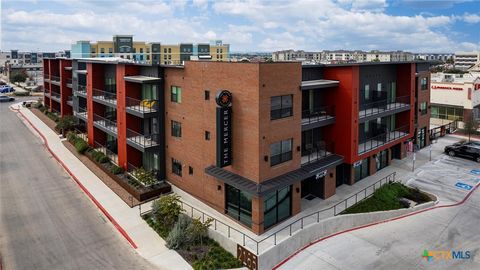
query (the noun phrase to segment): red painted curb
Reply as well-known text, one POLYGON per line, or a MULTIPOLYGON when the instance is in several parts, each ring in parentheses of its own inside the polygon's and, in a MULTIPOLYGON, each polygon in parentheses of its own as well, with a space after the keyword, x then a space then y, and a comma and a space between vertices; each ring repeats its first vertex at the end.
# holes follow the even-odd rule
POLYGON ((44 142, 47 149, 62 166, 65 170, 72 178, 83 191, 92 201, 100 210, 110 221, 116 228, 120 233, 131 245, 135 249, 139 248, 135 243, 129 236, 127 233, 116 221, 106 210, 94 197, 83 185, 78 179, 68 168, 61 159, 59 159, 57 155, 51 150, 45 137, 24 115, 19 109, 15 109, 11 108, 21 114, 22 118, 24 118, 36 131, 41 137, 44 142))
POLYGON ((338 235, 358 230, 372 226, 397 220, 401 219, 418 214, 436 209, 443 208, 453 207, 458 206, 464 203, 473 193, 479 186, 480 184, 477 184, 462 200, 454 204, 446 205, 435 206, 404 215, 397 217, 368 224, 356 227, 335 233, 321 238, 312 242, 298 250, 289 256, 271 269, 275 270, 279 268, 302 251, 306 249, 315 244, 338 235))

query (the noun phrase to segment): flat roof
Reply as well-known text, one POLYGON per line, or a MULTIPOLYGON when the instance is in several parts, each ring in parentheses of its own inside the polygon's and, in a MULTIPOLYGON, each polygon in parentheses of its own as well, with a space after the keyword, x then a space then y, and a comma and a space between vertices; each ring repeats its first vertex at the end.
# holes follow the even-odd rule
POLYGON ((127 81, 135 83, 156 83, 161 81, 163 79, 156 77, 152 77, 140 75, 137 75, 133 76, 126 76, 124 77, 125 81, 127 81))
POLYGON ((420 64, 435 64, 440 63, 440 61, 434 60, 413 60, 411 61, 402 61, 380 62, 357 62, 347 63, 325 64, 310 64, 302 65, 302 68, 310 68, 323 67, 354 66, 358 66, 379 65, 388 65, 409 64, 413 64, 411 63, 420 64))
POLYGON ((306 164, 300 168, 270 179, 259 184, 259 183, 224 169, 213 165, 205 168, 205 173, 236 188, 253 195, 258 196, 264 195, 272 191, 277 190, 315 175, 333 166, 336 166, 343 163, 343 157, 338 155, 333 154, 317 161, 306 164))
POLYGON ((316 80, 302 81, 301 85, 302 89, 303 90, 307 90, 320 88, 324 88, 335 87, 339 85, 339 81, 335 80, 331 80, 319 79, 321 80, 316 80))

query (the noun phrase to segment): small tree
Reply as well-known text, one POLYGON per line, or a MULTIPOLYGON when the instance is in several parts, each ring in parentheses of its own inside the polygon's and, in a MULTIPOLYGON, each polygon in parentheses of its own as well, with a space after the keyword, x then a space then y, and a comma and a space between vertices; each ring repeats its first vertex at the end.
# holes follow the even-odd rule
POLYGON ((476 131, 478 127, 478 123, 473 119, 473 113, 471 116, 467 118, 464 122, 464 131, 467 135, 468 133, 468 141, 470 141, 470 138, 472 133, 476 134, 476 131))
POLYGON ((176 195, 167 195, 163 196, 152 204, 152 212, 154 217, 157 222, 161 224, 166 228, 170 229, 175 223, 178 219, 178 217, 183 210, 180 204, 180 196, 176 195))
POLYGON ((200 245, 203 246, 203 240, 208 234, 208 229, 213 221, 213 219, 212 218, 208 218, 205 222, 202 223, 198 217, 197 219, 193 219, 187 229, 187 233, 191 241, 195 243, 196 242, 200 242, 200 245))
POLYGON ((23 73, 16 73, 12 76, 11 81, 12 83, 21 82, 25 82, 27 78, 27 75, 23 73))
POLYGON ((76 118, 73 116, 65 116, 61 118, 60 118, 55 128, 62 133, 66 132, 64 131, 69 131, 73 129, 75 127, 76 123, 76 118))

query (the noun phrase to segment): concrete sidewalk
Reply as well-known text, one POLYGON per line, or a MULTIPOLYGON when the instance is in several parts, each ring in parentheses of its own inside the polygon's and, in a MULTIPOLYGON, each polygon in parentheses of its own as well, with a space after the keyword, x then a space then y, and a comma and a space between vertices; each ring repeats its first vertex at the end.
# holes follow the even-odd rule
POLYGON ((154 231, 149 226, 139 215, 138 209, 129 207, 94 174, 63 145, 59 136, 55 133, 39 119, 28 109, 18 104, 10 106, 19 112, 27 121, 26 125, 31 124, 45 141, 46 146, 53 154, 57 156, 61 164, 73 176, 80 186, 85 188, 84 192, 93 197, 92 201, 98 206, 100 210, 106 214, 109 219, 113 218, 112 223, 119 231, 130 243, 140 255, 161 269, 193 269, 178 253, 165 247, 165 241, 154 231))

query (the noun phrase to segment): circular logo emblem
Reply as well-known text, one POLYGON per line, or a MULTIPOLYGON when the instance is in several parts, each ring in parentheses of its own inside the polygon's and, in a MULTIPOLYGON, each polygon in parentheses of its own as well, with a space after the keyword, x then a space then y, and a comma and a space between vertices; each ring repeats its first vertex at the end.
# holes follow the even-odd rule
POLYGON ((216 96, 216 102, 219 106, 224 107, 226 107, 230 105, 232 101, 232 94, 227 90, 222 90, 218 92, 216 96))

